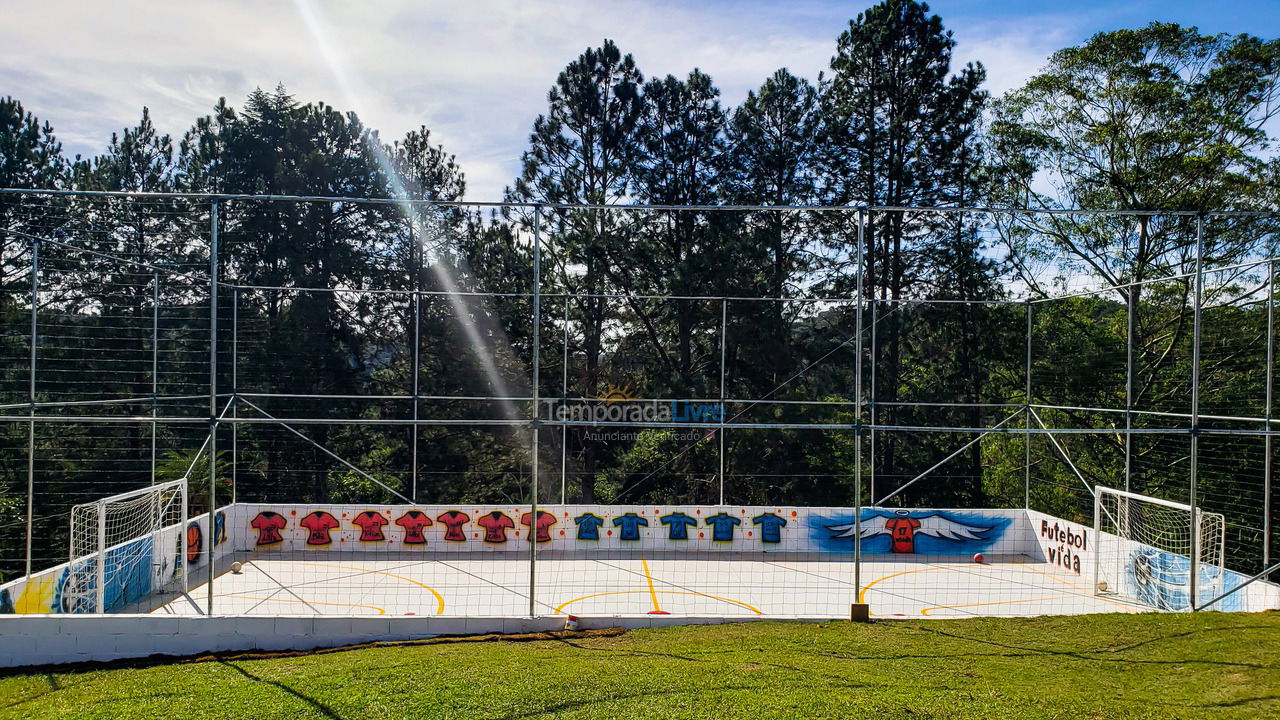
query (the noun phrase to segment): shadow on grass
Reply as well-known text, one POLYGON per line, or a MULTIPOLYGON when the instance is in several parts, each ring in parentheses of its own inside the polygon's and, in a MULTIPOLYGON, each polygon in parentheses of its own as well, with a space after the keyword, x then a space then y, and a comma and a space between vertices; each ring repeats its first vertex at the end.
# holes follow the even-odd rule
POLYGON ((328 706, 280 682, 264 679, 254 675, 237 664, 223 660, 217 660, 218 664, 234 670, 246 678, 256 683, 271 685, 304 702, 324 717, 336 720, 342 720, 341 716, 328 706))

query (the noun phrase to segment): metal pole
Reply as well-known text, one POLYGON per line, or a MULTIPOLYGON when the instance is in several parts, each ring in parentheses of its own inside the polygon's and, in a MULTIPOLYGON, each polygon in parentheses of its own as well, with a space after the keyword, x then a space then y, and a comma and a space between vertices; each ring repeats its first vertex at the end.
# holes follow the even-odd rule
POLYGON ((106 521, 106 499, 100 499, 97 504, 98 512, 98 523, 96 581, 95 593, 96 597, 96 605, 95 609, 98 614, 104 614, 106 610, 105 605, 106 521))
MULTIPOLYGON (((1265 406, 1264 410, 1266 419, 1265 430, 1271 430, 1272 404, 1272 390, 1274 355, 1274 305, 1275 285, 1274 260, 1269 260, 1268 265, 1267 328, 1266 349, 1266 369, 1265 406)), ((1272 437, 1268 433, 1264 438, 1264 487, 1263 510, 1263 567, 1270 567, 1272 459, 1272 437)))
POLYGON ((1204 215, 1196 216, 1196 242, 1193 326, 1191 409, 1191 433, 1189 505, 1191 509, 1192 533, 1192 553, 1189 576, 1189 606, 1191 611, 1196 611, 1198 602, 1198 580, 1200 556, 1201 532, 1200 511, 1197 504, 1198 459, 1200 367, 1201 357, 1201 311, 1203 287, 1203 243, 1204 215))
POLYGON ((232 421, 231 425, 232 439, 231 470, 231 504, 235 504, 237 500, 238 430, 238 423, 234 421, 238 418, 238 311, 239 287, 232 290, 232 330, 231 353, 231 405, 232 421))
MULTIPOLYGON (((569 296, 566 292, 564 297, 563 336, 562 385, 562 400, 567 397, 568 363, 569 351, 569 296)), ((560 497, 562 505, 566 503, 567 453, 567 426, 561 425, 561 461, 560 465, 561 475, 561 490, 560 497)))
POLYGON ((727 416, 725 406, 727 315, 727 299, 721 299, 722 311, 720 341, 720 400, 719 405, 721 426, 717 432, 719 443, 718 453, 719 469, 719 505, 723 506, 725 502, 725 434, 724 421, 727 416))
POLYGON ((31 419, 28 424, 27 491, 25 541, 25 574, 29 579, 33 570, 32 552, 33 544, 34 490, 35 423, 36 397, 37 349, 37 324, 39 297, 38 274, 39 241, 32 238, 31 289, 29 396, 29 412, 31 419))
POLYGON ((182 569, 182 583, 184 595, 189 592, 189 563, 187 559, 185 546, 189 504, 188 491, 188 483, 183 482, 180 487, 181 503, 181 520, 176 541, 178 548, 179 561, 182 569))
POLYGON ((1127 351, 1126 368, 1125 456, 1124 475, 1124 491, 1131 491, 1132 459, 1132 452, 1133 434, 1129 432, 1132 428, 1134 384, 1135 377, 1134 368, 1134 343, 1137 318, 1137 303, 1132 301, 1133 293, 1137 292, 1136 287, 1131 285, 1128 290, 1126 340, 1127 351))
MULTIPOLYGON (((217 401, 217 374, 218 268, 219 214, 219 202, 215 200, 211 203, 210 252, 210 348, 209 359, 210 363, 209 376, 210 387, 209 402, 209 475, 207 529, 213 531, 216 508, 216 464, 217 442, 216 433, 218 424, 217 401)), ((213 542, 206 542, 207 581, 206 616, 213 616, 214 580, 216 575, 214 565, 213 542)))
POLYGON ((877 350, 878 300, 876 296, 876 289, 873 285, 870 289, 871 299, 870 322, 871 328, 870 332, 869 409, 869 417, 872 427, 869 432, 869 497, 873 506, 878 506, 876 490, 876 433, 874 427, 877 421, 877 410, 876 401, 877 385, 876 381, 877 373, 878 355, 877 350))
MULTIPOLYGON (((420 369, 420 305, 421 293, 415 291, 413 306, 414 319, 413 324, 412 382, 413 402, 413 417, 415 421, 419 419, 420 369)), ((415 423, 412 428, 411 471, 411 489, 410 496, 415 504, 417 500, 419 433, 419 426, 415 423)))
POLYGON ((860 209, 857 216, 858 221, 857 236, 857 271, 856 284, 857 301, 855 322, 856 328, 855 394, 857 406, 854 455, 855 460, 854 495, 855 510, 854 557, 855 602, 861 602, 862 585, 861 580, 861 515, 862 511, 861 484, 862 465, 861 446, 863 410, 862 389, 862 353, 863 349, 862 336, 862 315, 864 307, 863 287, 864 279, 864 241, 866 218, 866 210, 860 209))
POLYGON ((160 280, 159 271, 154 271, 153 276, 153 300, 152 365, 151 400, 151 414, 153 419, 151 422, 150 473, 152 485, 156 483, 157 423, 154 419, 158 413, 157 397, 158 393, 158 351, 159 335, 158 326, 159 320, 160 280))
POLYGON ((538 519, 539 445, 540 421, 539 403, 541 280, 541 206, 535 206, 534 211, 532 314, 532 381, 531 396, 532 400, 531 427, 531 512, 528 536, 530 552, 529 609, 530 618, 536 616, 536 571, 537 553, 536 530, 538 519))
POLYGON ((1032 337, 1033 331, 1032 306, 1029 299, 1026 304, 1025 375, 1025 382, 1024 395, 1025 399, 1024 414, 1024 475, 1024 509, 1030 509, 1031 443, 1031 437, 1030 428, 1031 424, 1032 360, 1032 337))

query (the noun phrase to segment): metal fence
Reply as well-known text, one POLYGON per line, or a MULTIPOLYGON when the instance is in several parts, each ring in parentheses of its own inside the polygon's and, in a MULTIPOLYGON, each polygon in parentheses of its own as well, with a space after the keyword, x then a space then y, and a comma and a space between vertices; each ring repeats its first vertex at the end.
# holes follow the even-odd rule
MULTIPOLYGON (((21 506, 0 531, 0 558, 9 577, 59 562, 67 510, 76 502, 179 476, 191 479, 193 512, 215 512, 220 504, 326 494, 363 502, 500 499, 538 510, 540 504, 662 496, 717 505, 775 502, 796 489, 860 509, 903 502, 929 486, 980 487, 987 506, 1038 509, 1069 519, 1090 517, 1095 485, 1110 484, 1224 513, 1228 528, 1228 564, 1252 576, 1274 570, 1273 443, 1274 275, 1272 214, 895 207, 656 207, 538 203, 445 203, 358 198, 2 190, 4 376, 0 389, 4 477, 21 506), (674 293, 659 282, 624 284, 586 261, 611 265, 615 274, 644 273, 646 259, 625 255, 634 239, 686 216, 696 218, 707 258, 778 217, 787 246, 822 257, 781 294, 743 293, 730 270, 714 289, 674 293), (998 292, 971 295, 921 284, 894 297, 878 238, 893 223, 911 225, 922 239, 959 231, 979 243, 974 256, 1006 265, 998 292), (698 436, 660 451, 663 467, 612 467, 592 461, 588 432, 638 432, 692 428, 698 436), (1106 233, 1102 225, 1146 236, 1160 222, 1167 237, 1164 256, 1145 260, 1150 277, 1136 277, 1138 248, 1109 261, 1104 247, 1046 258, 1043 238, 1106 233), (802 448, 820 435, 829 453, 851 452, 852 470, 823 474, 820 461, 777 483, 750 467, 763 443, 802 448), (609 386, 609 377, 645 378, 652 359, 627 345, 648 334, 649 354, 674 353, 685 397, 609 386), (807 332, 805 345, 786 343, 789 360, 747 382, 766 321, 807 332), (276 362, 314 343, 271 324, 285 311, 347 321, 307 320, 342 350, 296 363, 276 362), (448 431, 487 433, 498 454, 473 441, 469 468, 422 457, 448 431), (298 243, 289 262, 343 262, 302 276, 272 253, 283 243, 298 243), (647 404, 699 414, 696 420, 621 412, 647 404), (920 382, 908 378, 901 355, 909 345, 920 382), (685 473, 688 489, 653 487, 685 473), (474 267, 484 257, 507 263, 497 272, 474 267), (338 278, 326 286, 306 286, 308 277, 338 278), (332 449, 360 447, 362 462, 332 449), (456 246, 466 233, 472 258, 456 246)), ((530 542, 529 614, 535 614, 537 543, 530 542)), ((209 543, 207 612, 213 613, 213 542, 209 543)), ((856 539, 851 569, 860 588, 861 556, 856 539)))

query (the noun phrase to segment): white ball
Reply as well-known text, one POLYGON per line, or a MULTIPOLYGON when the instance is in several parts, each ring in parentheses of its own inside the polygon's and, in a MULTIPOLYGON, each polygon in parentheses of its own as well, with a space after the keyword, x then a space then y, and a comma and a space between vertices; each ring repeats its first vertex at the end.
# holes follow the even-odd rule
POLYGON ((1110 589, 1108 583, 1104 580, 1098 582, 1096 587, 1098 592, 1106 592, 1110 589))
POLYGON ((233 562, 231 565, 231 572, 234 574, 241 574, 243 565, 239 562, 233 562))

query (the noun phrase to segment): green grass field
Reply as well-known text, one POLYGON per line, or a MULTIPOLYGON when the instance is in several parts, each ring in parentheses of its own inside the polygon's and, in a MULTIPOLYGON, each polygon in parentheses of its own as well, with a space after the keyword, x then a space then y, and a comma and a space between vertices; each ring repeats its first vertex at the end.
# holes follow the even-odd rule
POLYGON ((384 647, 297 657, 240 659, 0 676, 0 718, 37 718, 345 718, 576 717, 603 720, 634 717, 691 718, 828 717, 839 718, 1280 718, 1280 613, 1188 615, 1128 615, 850 624, 763 623, 634 631, 614 637, 384 647))

